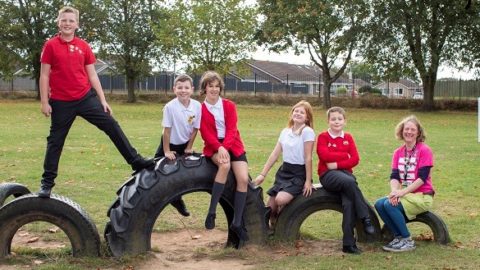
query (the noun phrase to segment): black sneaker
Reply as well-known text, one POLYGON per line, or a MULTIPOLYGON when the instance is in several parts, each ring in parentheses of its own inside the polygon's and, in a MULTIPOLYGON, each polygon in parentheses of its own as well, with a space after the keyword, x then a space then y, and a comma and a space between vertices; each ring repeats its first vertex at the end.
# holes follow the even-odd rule
POLYGON ((186 217, 190 216, 190 214, 186 207, 185 203, 181 198, 179 199, 171 202, 171 204, 172 206, 177 209, 178 212, 182 215, 186 217))
POLYGON ((216 214, 214 213, 209 213, 206 218, 205 223, 205 228, 209 230, 214 229, 215 227, 215 222, 216 214))
POLYGON ((241 241, 248 241, 249 239, 247 231, 245 227, 243 226, 236 226, 232 224, 230 227, 230 231, 231 229, 238 237, 241 241))
POLYGON ((342 249, 343 252, 345 253, 357 255, 359 255, 363 252, 355 245, 344 245, 342 249))
POLYGON ((367 234, 372 235, 375 233, 375 229, 371 222, 370 218, 364 218, 362 222, 363 222, 364 230, 367 234))
POLYGON ((40 188, 40 189, 38 193, 38 197, 43 198, 50 198, 51 194, 52 187, 43 186, 43 184, 40 188))
POLYGON ((139 155, 131 164, 132 170, 137 171, 139 171, 143 169, 152 167, 155 165, 154 160, 155 159, 146 159, 139 155))

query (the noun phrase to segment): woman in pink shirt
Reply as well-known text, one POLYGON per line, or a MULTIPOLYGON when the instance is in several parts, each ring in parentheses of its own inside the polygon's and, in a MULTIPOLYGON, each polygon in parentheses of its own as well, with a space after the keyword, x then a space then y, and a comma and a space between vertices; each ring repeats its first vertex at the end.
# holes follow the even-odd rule
POLYGON ((425 137, 424 129, 416 117, 412 115, 405 118, 396 126, 396 137, 405 143, 394 151, 392 162, 392 170, 390 178, 390 183, 391 191, 389 195, 378 200, 375 204, 375 208, 384 222, 386 227, 393 233, 394 239, 388 244, 382 247, 386 251, 397 252, 410 251, 416 248, 414 240, 411 239, 409 230, 406 225, 405 217, 409 219, 413 219, 419 214, 429 210, 432 207, 434 191, 431 180, 431 169, 433 166, 433 155, 431 149, 424 143, 425 137))

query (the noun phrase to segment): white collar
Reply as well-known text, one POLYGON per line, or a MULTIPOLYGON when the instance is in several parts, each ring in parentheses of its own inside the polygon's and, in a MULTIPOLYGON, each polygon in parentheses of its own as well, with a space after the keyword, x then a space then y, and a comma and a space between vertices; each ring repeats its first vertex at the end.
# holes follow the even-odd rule
POLYGON ((330 129, 330 128, 327 130, 330 136, 334 139, 338 138, 339 137, 344 138, 344 131, 342 130, 340 135, 336 135, 332 134, 331 130, 330 129))
POLYGON ((222 100, 220 96, 218 100, 214 105, 213 103, 213 105, 209 103, 206 100, 205 102, 208 108, 211 109, 215 108, 216 109, 221 109, 222 107, 222 100))

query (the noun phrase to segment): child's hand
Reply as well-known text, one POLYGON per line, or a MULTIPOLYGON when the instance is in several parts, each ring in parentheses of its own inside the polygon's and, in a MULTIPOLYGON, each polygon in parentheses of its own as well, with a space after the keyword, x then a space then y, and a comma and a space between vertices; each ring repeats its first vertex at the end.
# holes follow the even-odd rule
POLYGON ((327 168, 330 170, 334 170, 338 168, 338 166, 336 162, 332 162, 330 163, 326 163, 327 168))
POLYGON ((306 181, 303 189, 303 195, 306 197, 310 196, 312 193, 312 185, 311 181, 306 181))
POLYGON ((49 117, 51 115, 52 109, 50 105, 48 103, 44 104, 42 102, 41 107, 41 112, 46 116, 44 117, 49 117))
POLYGON ((218 154, 218 159, 220 163, 228 163, 230 160, 230 156, 227 150, 222 146, 221 145, 217 152, 218 154))
POLYGON ((107 114, 112 115, 112 111, 109 105, 106 101, 105 101, 101 103, 103 108, 104 112, 109 113, 107 114))
POLYGON ((166 151, 165 153, 165 157, 166 157, 170 160, 175 160, 176 158, 175 153, 177 152, 173 151, 166 151))
POLYGON ((192 148, 188 148, 183 151, 187 154, 193 154, 194 152, 192 148))
POLYGON ((261 185, 264 181, 265 180, 265 176, 261 174, 257 176, 254 182, 255 182, 256 187, 257 186, 261 185))

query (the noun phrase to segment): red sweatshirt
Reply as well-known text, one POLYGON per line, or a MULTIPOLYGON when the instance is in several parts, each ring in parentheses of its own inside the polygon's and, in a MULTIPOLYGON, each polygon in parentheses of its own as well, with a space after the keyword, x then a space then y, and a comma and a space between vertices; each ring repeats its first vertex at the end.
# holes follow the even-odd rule
POLYGON ((348 133, 344 133, 344 137, 332 138, 328 132, 328 130, 318 135, 317 142, 317 154, 319 158, 318 167, 318 174, 320 178, 328 170, 326 164, 326 163, 337 162, 338 170, 347 170, 353 173, 352 168, 355 167, 359 162, 359 156, 353 137, 348 133))
POLYGON ((236 107, 235 103, 222 97, 222 102, 223 106, 225 123, 225 137, 222 143, 219 142, 214 116, 210 112, 204 103, 202 103, 202 114, 200 128, 201 136, 204 142, 203 154, 208 157, 210 157, 217 152, 220 146, 222 146, 227 150, 237 157, 244 153, 245 153, 244 145, 237 127, 237 120, 238 122, 236 107))

